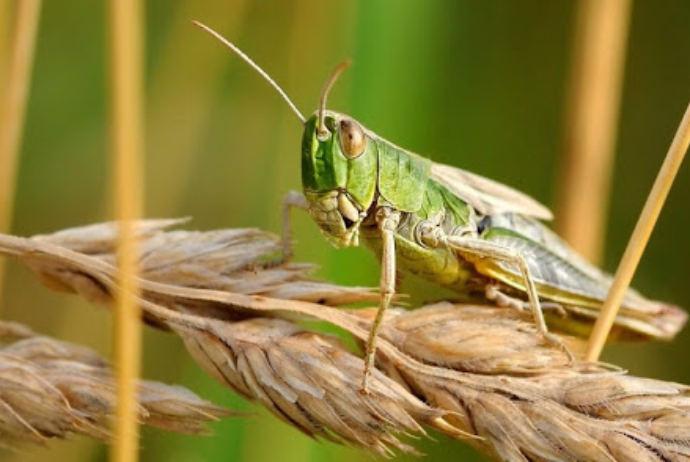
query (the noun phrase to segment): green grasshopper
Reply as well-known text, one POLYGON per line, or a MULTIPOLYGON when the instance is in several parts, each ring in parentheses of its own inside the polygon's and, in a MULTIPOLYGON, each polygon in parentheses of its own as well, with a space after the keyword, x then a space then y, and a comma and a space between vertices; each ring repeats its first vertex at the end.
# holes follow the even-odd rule
MULTIPOLYGON (((376 341, 385 313, 395 294, 396 271, 403 270, 462 294, 520 310, 530 309, 539 333, 549 342, 562 345, 548 330, 545 315, 552 327, 572 334, 587 335, 610 288, 611 278, 581 258, 561 239, 538 221, 553 218, 547 208, 526 195, 494 181, 454 167, 440 164, 405 150, 380 137, 349 116, 325 109, 328 93, 346 63, 339 65, 332 73, 322 91, 318 110, 306 120, 281 88, 256 64, 234 45, 202 24, 196 23, 230 48, 267 80, 279 93, 304 125, 301 156, 303 193, 288 193, 284 209, 284 241, 286 258, 290 256, 290 208, 307 209, 328 240, 339 246, 358 246, 360 238, 380 256, 382 267, 380 282, 380 303, 366 346, 363 391, 375 360, 376 341)), ((614 336, 625 339, 671 339, 684 325, 688 315, 677 307, 646 299, 631 288, 627 293, 615 322, 614 336)))

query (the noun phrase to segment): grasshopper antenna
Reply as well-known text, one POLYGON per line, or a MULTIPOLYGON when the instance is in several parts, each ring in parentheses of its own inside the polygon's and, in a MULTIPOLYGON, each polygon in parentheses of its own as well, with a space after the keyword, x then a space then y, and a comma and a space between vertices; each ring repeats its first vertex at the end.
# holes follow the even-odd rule
POLYGON ((306 120, 302 113, 298 110, 296 106, 282 89, 266 72, 237 47, 214 30, 200 22, 196 21, 192 21, 192 23, 207 32, 233 51, 237 55, 265 79, 281 96, 303 124, 305 124, 306 120))
POLYGON ((335 67, 327 80, 322 90, 320 98, 317 127, 318 136, 326 138, 329 134, 328 130, 325 126, 324 121, 327 99, 329 93, 336 80, 345 69, 351 65, 351 60, 346 60, 335 67))

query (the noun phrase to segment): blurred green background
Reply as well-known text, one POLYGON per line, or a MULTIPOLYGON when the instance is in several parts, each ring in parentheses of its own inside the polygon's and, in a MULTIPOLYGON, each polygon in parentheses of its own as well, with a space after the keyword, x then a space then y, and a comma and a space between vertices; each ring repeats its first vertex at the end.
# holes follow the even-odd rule
MULTIPOLYGON (((400 146, 490 177, 522 190, 552 205, 562 141, 575 6, 574 1, 307 1, 191 1, 151 0, 146 3, 146 102, 147 108, 146 215, 152 217, 193 216, 192 227, 260 227, 279 232, 281 200, 287 190, 300 188, 299 160, 301 126, 274 91, 234 55, 189 23, 193 18, 205 22, 239 45, 281 84, 305 114, 314 110, 323 81, 334 65, 348 57, 355 61, 333 90, 329 107, 351 114, 368 127, 400 146)), ((20 169, 13 233, 28 235, 109 219, 108 69, 105 2, 63 0, 44 2, 20 169)), ((611 210, 604 267, 613 271, 690 97, 690 3, 684 0, 634 1, 629 40, 611 210)), ((187 356, 178 338, 145 330, 144 376, 151 379, 184 384, 210 400, 240 410, 258 412, 258 417, 231 419, 213 425, 215 438, 187 437, 147 430, 143 431, 142 461, 243 461, 276 460, 339 461, 372 460, 365 452, 312 441, 251 404, 245 403, 205 376, 187 356)), ((31 325, 37 331, 87 345, 109 355, 111 315, 80 300, 44 290, 25 269, 10 264, 1 316, 31 325)), ((690 308, 690 169, 686 166, 679 175, 633 284, 648 296, 690 308)), ((297 259, 321 263, 321 275, 341 283, 377 285, 378 265, 365 249, 333 250, 306 216, 296 215, 297 259)), ((674 343, 614 346, 603 357, 639 375, 690 383, 690 334, 686 330, 674 343)), ((0 454, 5 460, 105 461, 106 448, 83 437, 17 455, 0 454)), ((415 443, 434 461, 484 460, 467 446, 435 434, 436 442, 426 438, 415 443)), ((404 287, 410 291, 434 298, 429 288, 416 283, 404 287)), ((7 35, 7 11, 2 12, 0 33, 7 35)))

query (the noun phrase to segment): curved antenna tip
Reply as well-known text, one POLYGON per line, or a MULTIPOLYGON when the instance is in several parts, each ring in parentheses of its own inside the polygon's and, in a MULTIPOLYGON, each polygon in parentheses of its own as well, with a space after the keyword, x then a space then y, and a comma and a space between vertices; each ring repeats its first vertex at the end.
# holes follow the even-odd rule
POLYGON ((336 66, 329 76, 322 90, 319 103, 319 108, 317 124, 317 130, 320 136, 325 136, 329 134, 324 122, 326 106, 328 95, 332 87, 342 72, 352 64, 352 59, 347 59, 336 66))
POLYGON ((303 125, 306 123, 306 119, 283 90, 267 73, 236 46, 214 30, 197 20, 192 20, 191 23, 200 28, 211 35, 223 44, 230 49, 265 79, 280 95, 299 119, 303 125))

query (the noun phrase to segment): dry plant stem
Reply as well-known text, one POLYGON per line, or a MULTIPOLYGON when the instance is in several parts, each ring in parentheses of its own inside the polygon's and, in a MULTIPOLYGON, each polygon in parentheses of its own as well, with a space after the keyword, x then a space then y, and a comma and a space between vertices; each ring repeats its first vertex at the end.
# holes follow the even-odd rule
MULTIPOLYGON (((411 311, 389 310, 381 334, 377 367, 372 374, 368 396, 359 394, 363 359, 332 337, 307 330, 294 322, 295 317, 329 322, 365 340, 376 310, 343 310, 302 300, 315 300, 305 275, 295 277, 292 264, 278 264, 269 259, 279 247, 278 240, 256 230, 223 230, 208 232, 162 231, 169 222, 152 220, 137 223, 137 235, 143 240, 141 304, 147 321, 178 333, 194 358, 212 377, 245 397, 256 400, 284 420, 307 434, 367 448, 384 455, 396 448, 414 453, 414 448, 399 440, 401 434, 424 434, 424 427, 434 428, 455 438, 464 439, 501 461, 690 461, 690 388, 682 385, 633 377, 601 364, 571 364, 561 349, 544 343, 526 314, 500 308, 442 303, 411 311), (261 294, 297 293, 302 299, 283 300, 261 294)), ((49 287, 75 292, 90 300, 111 305, 119 283, 112 253, 117 228, 109 223, 25 239, 0 234, 0 252, 26 264, 49 287)), ((317 289, 319 300, 340 299, 343 289, 323 283, 317 289)))
POLYGON ((613 323, 621 302, 633 276, 680 166, 690 143, 690 104, 689 104, 643 209, 618 268, 608 296, 602 308, 602 312, 594 327, 587 346, 585 357, 586 361, 596 361, 600 355, 613 323))
POLYGON ((558 185, 557 201, 558 231, 571 245, 590 261, 596 263, 600 260, 602 245, 605 235, 605 226, 615 145, 631 6, 631 0, 580 0, 578 6, 575 29, 574 48, 566 123, 564 150, 558 185))
POLYGON ((136 462, 138 458, 138 426, 136 410, 136 379, 139 375, 141 356, 140 308, 136 301, 139 291, 137 281, 139 249, 134 236, 134 220, 140 217, 142 212, 142 174, 141 169, 143 140, 142 135, 142 23, 143 5, 137 0, 111 0, 110 19, 112 86, 112 142, 116 213, 120 228, 118 249, 119 287, 116 292, 117 304, 115 330, 115 353, 118 378, 118 395, 114 442, 111 448, 110 459, 117 462, 136 462))
MULTIPOLYGON (((8 34, 0 34, 0 64, 0 88, 5 88, 7 74, 7 70, 6 66, 9 59, 9 39, 8 34)), ((0 2, 0 30, 6 31, 10 29, 10 15, 13 10, 13 6, 8 2, 0 2)))
MULTIPOLYGON (((13 208, 16 173, 25 118, 28 95, 31 79, 36 37, 38 29, 41 5, 41 0, 23 0, 16 3, 16 17, 7 77, 7 84, 2 94, 2 107, 0 111, 0 232, 9 232, 13 213, 13 208)), ((4 275, 4 259, 0 259, 0 303, 2 298, 4 275)))

